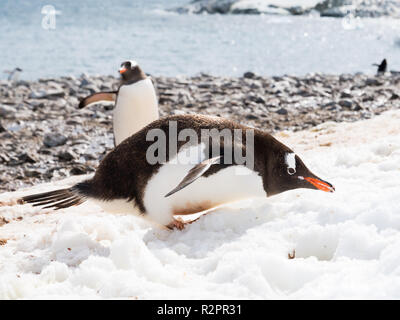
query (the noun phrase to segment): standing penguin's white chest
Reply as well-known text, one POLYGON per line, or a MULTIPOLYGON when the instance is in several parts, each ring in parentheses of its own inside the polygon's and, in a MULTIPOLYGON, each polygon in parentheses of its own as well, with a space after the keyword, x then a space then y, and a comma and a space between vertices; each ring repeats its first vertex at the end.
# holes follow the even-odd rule
POLYGON ((209 209, 221 204, 249 198, 262 197, 266 197, 266 193, 263 187, 262 177, 258 173, 243 166, 233 166, 225 168, 207 177, 202 176, 181 190, 166 198, 165 195, 179 184, 189 171, 196 164, 174 164, 172 161, 161 166, 157 173, 149 180, 146 186, 144 194, 144 205, 149 218, 161 224, 166 225, 171 222, 174 214, 187 214, 199 212, 209 209))
POLYGON ((159 118, 157 98, 154 87, 150 78, 145 79, 130 85, 125 85, 121 86, 118 95, 113 117, 113 123, 115 140, 116 146, 124 140, 132 135, 153 121, 159 118))

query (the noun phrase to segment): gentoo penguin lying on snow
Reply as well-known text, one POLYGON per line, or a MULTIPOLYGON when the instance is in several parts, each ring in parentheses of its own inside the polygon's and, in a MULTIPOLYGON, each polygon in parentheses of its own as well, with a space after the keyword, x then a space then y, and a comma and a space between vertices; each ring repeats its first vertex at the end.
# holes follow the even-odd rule
POLYGON ((116 101, 115 107, 113 113, 113 126, 115 141, 115 145, 119 145, 122 141, 138 131, 151 122, 159 118, 158 107, 158 103, 154 87, 150 77, 146 75, 135 61, 127 61, 122 63, 119 72, 121 75, 121 83, 117 91, 105 92, 96 93, 85 98, 79 103, 79 108, 83 108, 89 105, 103 101, 116 101))
POLYGON ((47 208, 61 209, 80 204, 87 200, 94 200, 106 211, 128 213, 135 212, 141 214, 158 223, 168 227, 183 228, 183 223, 174 219, 172 215, 194 213, 209 209, 221 204, 246 198, 272 196, 288 190, 299 188, 317 189, 328 192, 335 191, 333 186, 310 172, 301 159, 289 148, 264 131, 244 126, 223 118, 199 115, 177 115, 162 118, 153 122, 120 144, 102 160, 93 178, 77 184, 69 188, 23 197, 18 203, 29 203, 47 208), (253 167, 238 164, 238 159, 228 159, 235 147, 242 151, 249 146, 245 154, 254 155, 253 167), (238 131, 243 141, 236 139, 202 139, 202 132, 206 130, 217 130, 234 137, 238 131), (164 149, 154 153, 155 134, 165 133, 165 139, 158 137, 157 143, 163 140, 166 144, 164 149), (165 161, 155 162, 148 157, 155 153, 165 161), (198 154, 190 153, 192 162, 182 160, 193 150, 199 150, 198 154), (197 139, 188 138, 188 131, 195 132, 197 139), (176 137, 176 149, 167 151, 174 143, 172 137, 176 137), (212 157, 215 153, 210 151, 216 146, 220 156, 212 157), (253 132, 253 139, 247 137, 248 132, 253 132), (206 148, 208 142, 210 147, 206 148))

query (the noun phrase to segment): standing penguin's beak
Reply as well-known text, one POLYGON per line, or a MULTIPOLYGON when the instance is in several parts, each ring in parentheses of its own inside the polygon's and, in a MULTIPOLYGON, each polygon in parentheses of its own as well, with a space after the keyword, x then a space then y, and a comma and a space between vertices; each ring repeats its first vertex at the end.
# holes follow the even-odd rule
POLYGON ((120 68, 119 71, 120 74, 122 74, 128 70, 125 68, 120 68))

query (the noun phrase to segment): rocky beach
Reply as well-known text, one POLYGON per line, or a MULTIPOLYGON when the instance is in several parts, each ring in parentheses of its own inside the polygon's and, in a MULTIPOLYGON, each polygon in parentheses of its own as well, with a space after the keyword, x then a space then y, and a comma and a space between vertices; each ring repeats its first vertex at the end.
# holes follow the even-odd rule
MULTIPOLYGON (((171 78, 159 76, 153 77, 157 88, 161 116, 183 113, 199 113, 226 117, 274 133, 281 131, 296 131, 312 127, 328 121, 341 122, 351 122, 372 117, 390 109, 398 109, 400 105, 400 76, 391 74, 380 76, 357 74, 330 75, 312 74, 302 77, 287 76, 273 77, 261 77, 247 71, 242 77, 233 78, 217 77, 204 74, 191 77, 179 77, 171 78)), ((77 78, 69 77, 13 82, 4 80, 0 82, 0 192, 11 191, 43 182, 93 172, 104 155, 113 148, 112 119, 112 105, 94 105, 82 110, 78 109, 80 99, 92 93, 107 90, 115 90, 118 86, 118 78, 111 76, 91 76, 83 75, 77 78)))

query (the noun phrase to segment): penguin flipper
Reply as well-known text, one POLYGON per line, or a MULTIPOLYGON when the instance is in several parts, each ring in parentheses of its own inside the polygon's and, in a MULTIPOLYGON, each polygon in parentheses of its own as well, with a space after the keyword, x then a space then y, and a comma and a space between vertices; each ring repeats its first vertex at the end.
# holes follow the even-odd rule
POLYGON ((108 101, 115 102, 117 97, 117 91, 112 91, 108 92, 99 92, 88 96, 81 100, 78 107, 81 109, 89 105, 103 101, 108 101))
POLYGON ((222 156, 218 156, 213 158, 207 159, 201 162, 191 169, 189 171, 185 177, 183 179, 178 185, 177 187, 176 187, 165 195, 165 197, 167 197, 177 192, 192 183, 204 174, 211 166, 211 165, 219 163, 222 156))

